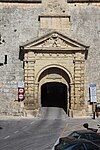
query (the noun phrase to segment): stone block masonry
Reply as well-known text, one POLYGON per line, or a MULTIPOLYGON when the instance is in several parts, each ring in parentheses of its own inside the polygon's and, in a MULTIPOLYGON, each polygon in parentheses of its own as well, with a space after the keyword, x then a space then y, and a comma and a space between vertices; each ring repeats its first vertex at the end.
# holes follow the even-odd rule
POLYGON ((74 2, 63 0, 51 0, 53 1, 47 0, 12 0, 4 1, 0 0, 0 61, 1 59, 0 66, 0 113, 8 114, 12 115, 18 112, 16 100, 18 99, 17 91, 17 87, 18 81, 23 80, 28 80, 28 82, 32 82, 32 86, 27 85, 27 87, 25 82, 26 95, 33 94, 32 102, 30 98, 29 104, 26 99, 26 104, 32 105, 28 108, 33 108, 33 112, 41 107, 41 87, 44 83, 44 79, 47 79, 46 76, 43 78, 42 70, 45 72, 42 68, 51 69, 47 67, 54 65, 59 68, 66 68, 66 72, 70 76, 66 78, 64 73, 61 82, 65 83, 65 79, 67 81, 66 86, 70 86, 73 90, 68 93, 68 108, 71 114, 74 108, 77 109, 73 112, 75 112, 77 116, 80 109, 80 105, 83 109, 81 115, 91 115, 92 111, 92 106, 89 101, 89 85, 92 83, 97 85, 97 102, 100 103, 100 82, 100 42, 100 17, 99 1, 94 1, 94 3, 82 3, 78 1, 74 2), (20 46, 24 46, 23 47, 25 51, 23 61, 20 57, 20 46), (88 46, 88 53, 86 58, 84 58, 84 53, 82 50, 87 47, 84 46, 88 46), (49 34, 52 32, 57 33, 57 36, 54 35, 50 38, 49 34), (68 53, 69 48, 71 51, 73 46, 75 48, 73 53, 68 53), (74 83, 81 81, 79 86, 74 83), (29 47, 28 52, 26 51, 28 42, 29 47), (80 53, 75 54, 77 49, 80 53), (66 51, 64 47, 67 42, 66 51), (69 78, 73 81, 70 83, 69 78), (60 32, 63 36, 59 35, 60 32), (5 55, 6 57, 6 64, 5 61, 5 55), (74 41, 68 41, 69 39, 74 41), (76 44, 74 40, 78 42, 76 44), (81 42, 84 45, 80 45, 81 42), (80 48, 80 52, 77 48, 80 48), (47 56, 48 60, 45 60, 47 56), (38 78, 40 82, 36 80, 38 78), (42 78, 40 79, 38 75, 42 78), (28 55, 28 58, 25 57, 28 55))

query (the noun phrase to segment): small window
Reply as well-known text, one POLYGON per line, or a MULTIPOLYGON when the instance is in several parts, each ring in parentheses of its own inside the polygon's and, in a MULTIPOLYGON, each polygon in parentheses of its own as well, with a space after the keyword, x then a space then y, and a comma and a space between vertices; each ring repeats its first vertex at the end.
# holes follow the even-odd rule
POLYGON ((7 64, 7 55, 5 55, 5 60, 4 64, 7 64))

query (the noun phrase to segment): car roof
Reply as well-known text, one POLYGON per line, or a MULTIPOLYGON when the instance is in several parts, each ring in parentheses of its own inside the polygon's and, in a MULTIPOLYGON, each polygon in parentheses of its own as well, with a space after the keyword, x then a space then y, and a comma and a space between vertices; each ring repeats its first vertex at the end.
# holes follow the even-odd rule
MULTIPOLYGON (((65 143, 69 144, 73 143, 84 142, 91 142, 91 141, 83 138, 81 139, 77 139, 73 137, 69 137, 71 136, 67 137, 66 138, 65 143)), ((61 139, 62 139, 62 138, 61 137, 61 139)))
POLYGON ((77 132, 75 133, 91 133, 98 134, 90 130, 76 130, 71 133, 77 132))
POLYGON ((95 144, 91 141, 86 139, 74 139, 70 142, 80 143, 87 142, 95 144))
MULTIPOLYGON (((72 139, 69 137, 68 136, 66 140, 63 144, 63 146, 61 143, 61 147, 64 147, 62 149, 66 147, 67 146, 80 143, 80 144, 86 142, 91 143, 99 147, 100 149, 100 146, 96 144, 89 140, 85 139, 76 139, 72 138, 72 139)), ((58 146, 59 148, 60 145, 60 143, 55 146, 58 146)))

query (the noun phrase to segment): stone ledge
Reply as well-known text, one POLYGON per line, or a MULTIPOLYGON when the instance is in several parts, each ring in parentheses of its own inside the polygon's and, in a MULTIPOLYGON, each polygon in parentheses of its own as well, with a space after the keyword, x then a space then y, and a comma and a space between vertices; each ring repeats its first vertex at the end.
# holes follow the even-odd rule
POLYGON ((42 0, 0 0, 0 2, 15 3, 42 3, 42 0))
POLYGON ((71 3, 99 3, 100 1, 100 0, 69 0, 66 2, 71 3))

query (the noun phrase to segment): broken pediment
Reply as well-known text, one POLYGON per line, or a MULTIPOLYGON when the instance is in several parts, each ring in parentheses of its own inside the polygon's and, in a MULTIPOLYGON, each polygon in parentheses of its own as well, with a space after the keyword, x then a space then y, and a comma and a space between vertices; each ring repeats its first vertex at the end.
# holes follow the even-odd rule
POLYGON ((85 50, 89 47, 82 44, 80 44, 80 43, 73 40, 60 33, 56 32, 51 32, 53 33, 50 33, 39 38, 23 46, 24 50, 41 50, 39 49, 44 50, 48 49, 51 50, 58 50, 56 49, 63 50, 85 50))

